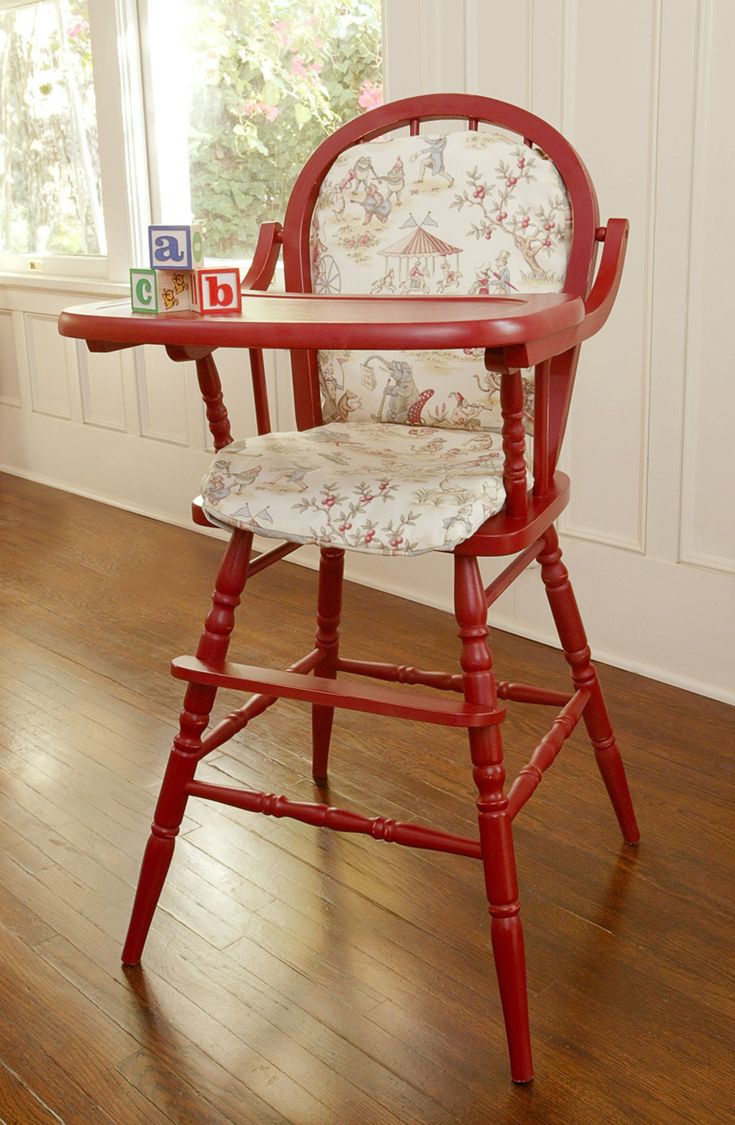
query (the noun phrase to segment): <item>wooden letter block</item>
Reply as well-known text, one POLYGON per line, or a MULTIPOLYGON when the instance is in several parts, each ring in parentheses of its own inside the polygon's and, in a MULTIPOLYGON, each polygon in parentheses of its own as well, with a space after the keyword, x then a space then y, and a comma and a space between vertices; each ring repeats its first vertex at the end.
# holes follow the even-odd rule
POLYGON ((184 225, 180 226, 148 226, 149 238, 150 264, 153 269, 176 269, 188 271, 202 266, 204 260, 203 243, 201 228, 195 225, 184 225))
POLYGON ((237 312, 242 311, 241 280, 239 269, 227 267, 199 269, 193 273, 194 282, 192 289, 192 309, 203 314, 211 314, 237 312))
POLYGON ((190 310, 192 306, 191 298, 193 273, 185 271, 139 269, 130 269, 131 289, 131 306, 133 312, 159 314, 169 312, 190 310))
POLYGON ((133 312, 144 313, 158 313, 158 295, 155 271, 151 269, 130 269, 131 307, 133 312))

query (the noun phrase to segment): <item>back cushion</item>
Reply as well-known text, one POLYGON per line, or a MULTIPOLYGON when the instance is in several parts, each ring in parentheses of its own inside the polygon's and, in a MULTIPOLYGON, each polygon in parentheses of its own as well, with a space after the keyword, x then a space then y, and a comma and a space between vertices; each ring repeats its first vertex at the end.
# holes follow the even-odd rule
MULTIPOLYGON (((571 231, 571 215, 566 191, 554 164, 522 142, 497 131, 461 131, 447 135, 395 136, 358 145, 340 154, 323 181, 312 220, 311 247, 313 289, 316 293, 496 295, 563 289, 571 231)), ((500 428, 499 377, 484 370, 483 348, 463 351, 320 351, 319 365, 324 421, 375 421, 469 429, 500 428)), ((531 372, 525 374, 527 428, 531 427, 533 383, 531 372)))

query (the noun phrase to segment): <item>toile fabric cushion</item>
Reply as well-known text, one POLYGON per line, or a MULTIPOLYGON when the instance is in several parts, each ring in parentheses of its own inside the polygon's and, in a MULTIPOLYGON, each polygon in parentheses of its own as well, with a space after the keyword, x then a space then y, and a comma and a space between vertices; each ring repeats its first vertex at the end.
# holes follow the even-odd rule
POLYGON ((504 504, 502 441, 499 434, 487 431, 459 431, 385 423, 335 423, 300 432, 274 433, 241 440, 220 450, 202 482, 203 507, 208 517, 220 525, 248 529, 267 537, 386 555, 414 555, 433 550, 448 551, 469 537, 504 504))
MULTIPOLYGON (((312 285, 316 293, 397 294, 505 295, 520 292, 556 292, 564 287, 571 231, 571 213, 566 190, 554 164, 518 138, 493 129, 382 138, 352 147, 337 158, 323 181, 312 219, 311 238, 312 285)), ((369 421, 466 429, 500 429, 499 377, 484 370, 483 349, 405 352, 319 351, 319 362, 324 421, 369 421)), ((526 428, 531 433, 534 378, 529 370, 524 377, 526 428)))

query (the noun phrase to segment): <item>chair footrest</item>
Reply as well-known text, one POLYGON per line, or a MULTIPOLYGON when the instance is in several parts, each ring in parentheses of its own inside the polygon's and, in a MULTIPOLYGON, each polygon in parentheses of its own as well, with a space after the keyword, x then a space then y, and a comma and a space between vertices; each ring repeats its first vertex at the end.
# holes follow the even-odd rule
POLYGON ((457 727, 481 727, 499 723, 504 717, 506 709, 420 694, 415 689, 397 688, 371 684, 365 685, 338 679, 331 679, 232 663, 209 664, 194 657, 184 656, 172 661, 172 673, 174 677, 190 682, 238 690, 259 692, 267 696, 289 698, 329 707, 335 707, 441 725, 457 727))

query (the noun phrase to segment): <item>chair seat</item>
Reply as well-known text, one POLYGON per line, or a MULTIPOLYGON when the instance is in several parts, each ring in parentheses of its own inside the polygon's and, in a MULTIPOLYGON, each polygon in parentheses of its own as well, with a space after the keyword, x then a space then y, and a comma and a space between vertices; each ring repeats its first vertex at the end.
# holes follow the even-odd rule
POLYGON ((500 510, 505 499, 501 434, 489 431, 453 430, 371 422, 333 423, 301 432, 273 433, 238 441, 220 450, 202 482, 203 507, 208 518, 223 526, 254 530, 262 536, 386 555, 414 555, 434 550, 450 551, 473 534, 483 522, 500 510))

